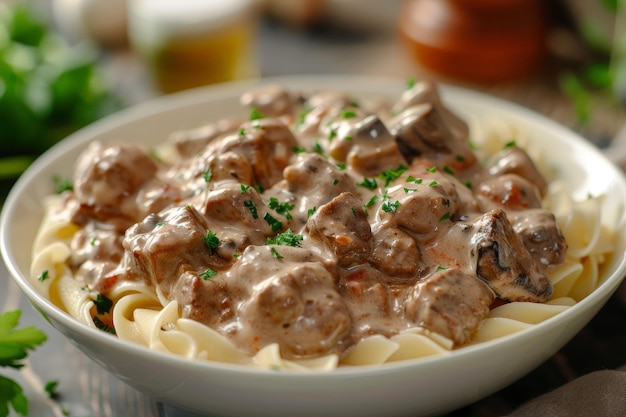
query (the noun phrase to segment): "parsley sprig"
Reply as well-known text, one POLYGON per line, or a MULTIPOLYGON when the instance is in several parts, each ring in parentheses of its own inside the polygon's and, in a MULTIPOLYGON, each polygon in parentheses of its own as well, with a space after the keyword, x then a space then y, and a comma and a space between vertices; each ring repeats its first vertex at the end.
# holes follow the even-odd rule
MULTIPOLYGON (((21 313, 20 309, 0 314, 0 366, 19 369, 25 365, 20 361, 27 357, 29 350, 33 350, 47 339, 47 336, 41 331, 32 326, 17 329, 21 313)), ((8 416, 10 407, 22 416, 28 415, 28 400, 19 384, 13 380, 0 375, 0 417, 8 416)))

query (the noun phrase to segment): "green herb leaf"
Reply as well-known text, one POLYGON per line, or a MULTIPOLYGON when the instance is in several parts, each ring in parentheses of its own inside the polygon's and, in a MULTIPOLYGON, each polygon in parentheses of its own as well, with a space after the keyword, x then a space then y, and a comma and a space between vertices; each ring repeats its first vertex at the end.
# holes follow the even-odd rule
POLYGON ((217 271, 213 269, 209 268, 206 269, 206 270, 199 275, 201 279, 205 280, 205 281, 209 280, 217 275, 217 271))
POLYGON ((366 177, 364 177, 363 181, 355 184, 358 186, 366 188, 370 190, 374 190, 377 189, 378 185, 375 179, 371 179, 366 177))
POLYGON ((289 211, 295 208, 295 204, 290 204, 287 202, 280 203, 276 197, 270 197, 268 207, 275 210, 278 213, 282 215, 287 219, 293 219, 289 211))
POLYGON ((265 213, 264 218, 264 219, 268 224, 274 232, 278 231, 282 229, 282 223, 273 217, 268 213, 265 213))
POLYGON ((220 243, 220 241, 215 232, 211 230, 208 230, 205 236, 203 237, 203 241, 205 244, 209 249, 211 254, 215 253, 214 252, 218 247, 220 243))
POLYGON ((49 278, 49 272, 48 270, 44 270, 37 278, 38 281, 42 282, 49 278))
POLYGON ((96 308, 98 314, 101 315, 106 314, 110 312, 112 307, 113 307, 113 301, 107 297, 101 294, 97 294, 96 298, 91 300, 93 301, 96 308))
POLYGON ((408 166, 400 165, 395 169, 388 169, 379 174, 378 178, 385 180, 385 186, 387 186, 394 180, 398 178, 409 168, 406 167, 408 166))
POLYGON ((244 201, 244 206, 249 209, 253 218, 256 219, 258 219, 258 213, 257 208, 253 201, 249 199, 248 199, 244 201))
POLYGON ((252 108, 250 112, 250 114, 249 118, 251 121, 263 119, 264 117, 264 115, 256 108, 252 108))
POLYGON ((273 237, 267 239, 265 244, 272 244, 289 246, 296 247, 300 247, 303 237, 301 234, 294 234, 291 229, 287 229, 287 231, 280 233, 273 237))

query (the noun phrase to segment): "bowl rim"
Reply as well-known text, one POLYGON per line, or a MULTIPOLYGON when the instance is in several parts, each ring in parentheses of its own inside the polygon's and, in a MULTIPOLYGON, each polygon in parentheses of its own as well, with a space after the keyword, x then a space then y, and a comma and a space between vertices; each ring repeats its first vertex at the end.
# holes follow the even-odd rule
MULTIPOLYGON (((366 94, 379 92, 384 95, 402 91, 405 81, 398 78, 344 75, 299 75, 270 77, 212 85, 158 97, 132 106, 105 117, 75 132, 43 153, 18 179, 8 194, 0 215, 0 251, 2 258, 13 281, 27 297, 33 306, 49 322, 56 321, 77 334, 85 332, 105 348, 114 348, 149 357, 157 361, 167 361, 178 367, 202 367, 203 369, 248 375, 260 375, 297 380, 305 378, 351 378, 365 375, 393 373, 400 369, 438 366, 441 361, 461 361, 487 349, 498 350, 498 346, 532 339, 535 334, 554 330, 571 317, 579 315, 615 291, 626 274, 626 256, 622 254, 622 258, 612 275, 605 277, 595 290, 567 310, 528 328, 496 339, 461 347, 445 354, 405 360, 377 365, 339 367, 330 372, 279 372, 243 365, 190 359, 168 353, 156 351, 86 326, 62 310, 34 288, 13 259, 8 226, 17 208, 20 193, 35 179, 42 168, 50 165, 66 152, 77 147, 82 147, 98 134, 120 125, 181 107, 199 105, 208 99, 233 98, 233 94, 240 94, 244 89, 264 84, 300 85, 323 88, 362 85, 366 94)), ((568 128, 545 116, 523 106, 480 92, 438 82, 444 102, 450 96, 461 95, 480 100, 490 106, 498 106, 518 115, 528 123, 570 138, 576 145, 598 156, 609 165, 616 178, 626 188, 626 175, 588 141, 568 128)))

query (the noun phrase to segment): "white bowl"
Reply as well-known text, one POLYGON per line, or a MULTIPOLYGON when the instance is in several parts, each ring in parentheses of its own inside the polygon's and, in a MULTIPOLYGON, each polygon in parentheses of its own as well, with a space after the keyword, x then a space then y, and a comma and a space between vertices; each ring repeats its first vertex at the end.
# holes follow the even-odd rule
MULTIPOLYGON (((13 278, 35 307, 61 332, 97 363, 130 385, 164 403, 199 413, 226 416, 389 416, 441 414, 480 399, 515 381, 546 360, 574 336, 597 312, 617 288, 626 272, 626 239, 620 235, 616 252, 605 271, 601 285, 591 294, 569 309, 528 329, 491 341, 458 349, 449 355, 367 367, 341 368, 331 373, 298 373, 266 371, 227 364, 193 361, 149 350, 85 326, 63 312, 33 288, 28 280, 31 246, 42 216, 42 198, 51 192, 51 178, 55 175, 69 177, 78 154, 91 140, 137 142, 156 144, 164 141, 170 131, 196 125, 241 111, 238 98, 252 83, 238 83, 210 87, 161 98, 125 111, 96 123, 67 138, 38 159, 17 182, 7 199, 0 219, 2 255, 13 278)), ((444 101, 463 116, 474 115, 509 120, 524 131, 577 194, 606 194, 606 209, 613 215, 619 215, 618 227, 624 226, 623 209, 626 205, 626 181, 621 173, 595 148, 579 136, 549 120, 523 108, 480 94, 454 88, 442 88, 444 101)), ((298 77, 264 80, 299 89, 334 89, 356 94, 396 98, 405 86, 400 80, 332 76, 328 77, 298 77)))

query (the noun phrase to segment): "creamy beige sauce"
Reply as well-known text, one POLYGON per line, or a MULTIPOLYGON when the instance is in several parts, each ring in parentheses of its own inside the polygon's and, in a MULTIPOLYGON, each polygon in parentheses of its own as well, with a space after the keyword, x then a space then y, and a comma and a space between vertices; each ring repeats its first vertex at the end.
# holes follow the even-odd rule
POLYGON ((494 304, 515 301, 544 302, 551 298, 550 269, 563 262, 567 246, 552 214, 540 206, 548 185, 526 153, 514 145, 486 158, 469 147, 467 125, 442 105, 435 85, 423 81, 405 92, 391 108, 371 107, 336 92, 299 94, 274 85, 245 93, 241 103, 263 117, 253 120, 225 120, 170 135, 178 152, 178 162, 168 165, 137 145, 91 146, 79 159, 73 180, 75 190, 66 192, 63 215, 82 228, 72 241, 69 263, 77 279, 105 296, 113 288, 128 282, 144 283, 180 305, 182 315, 208 325, 235 343, 242 350, 252 354, 271 343, 277 343, 284 358, 307 358, 332 353, 344 355, 359 341, 372 334, 391 336, 407 328, 420 327, 447 337, 458 347, 470 341, 494 304))

